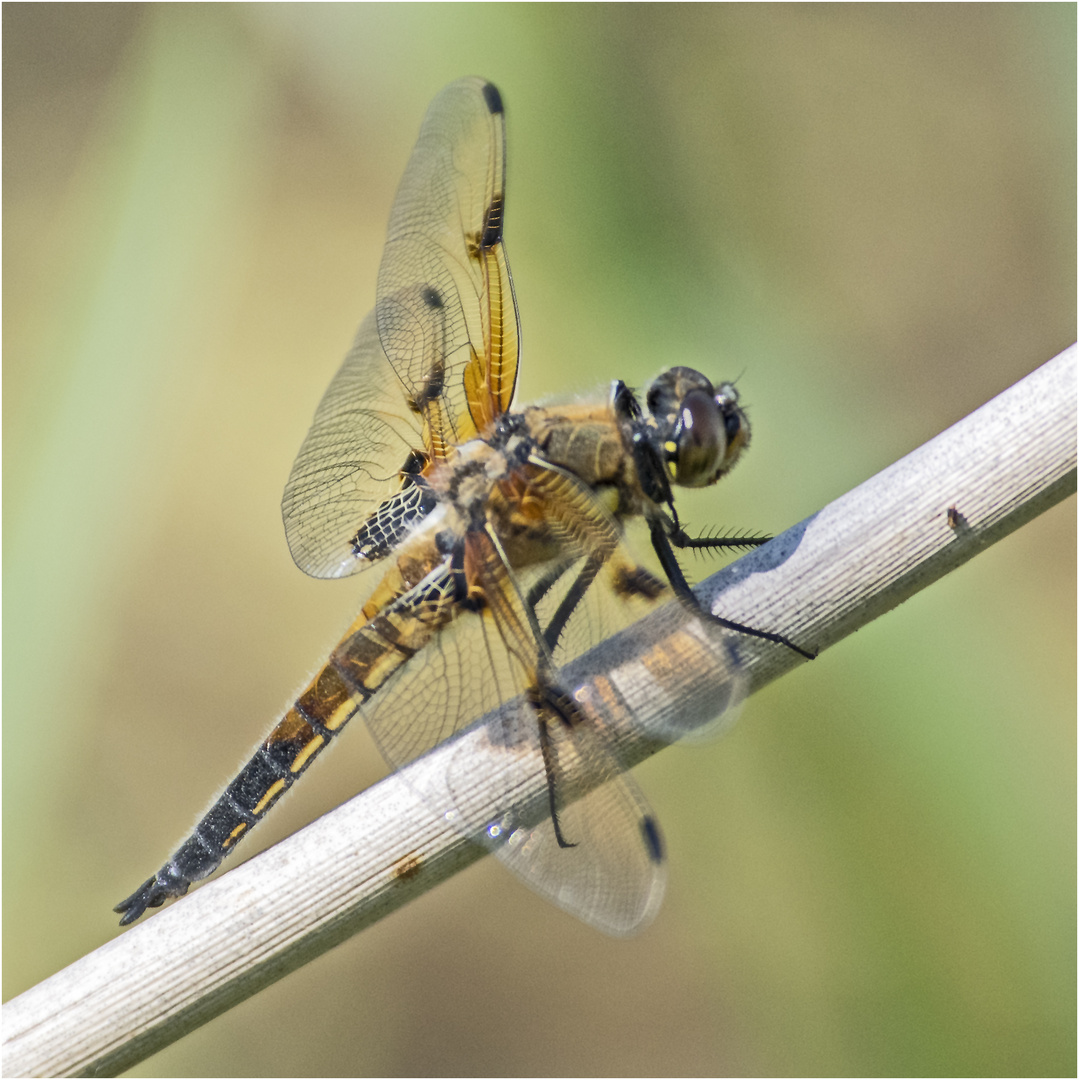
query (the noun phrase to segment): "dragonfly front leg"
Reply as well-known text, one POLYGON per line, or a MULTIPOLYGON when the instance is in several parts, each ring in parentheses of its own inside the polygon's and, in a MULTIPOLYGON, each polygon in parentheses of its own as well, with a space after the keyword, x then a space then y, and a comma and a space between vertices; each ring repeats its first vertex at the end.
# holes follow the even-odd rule
MULTIPOLYGON (((753 637, 784 645, 807 659, 815 659, 817 652, 804 649, 782 634, 758 629, 717 615, 702 608, 685 577, 672 548, 672 542, 676 542, 664 520, 658 517, 650 520, 649 525, 652 544, 667 577, 676 594, 687 604, 710 620, 728 629, 753 637)), ((766 542, 766 538, 749 539, 745 538, 738 542, 745 547, 766 542)), ((713 547, 738 545, 722 543, 722 538, 714 538, 721 542, 695 545, 678 544, 678 546, 696 546, 713 547)), ((680 539, 689 539, 675 523, 674 536, 680 539)))

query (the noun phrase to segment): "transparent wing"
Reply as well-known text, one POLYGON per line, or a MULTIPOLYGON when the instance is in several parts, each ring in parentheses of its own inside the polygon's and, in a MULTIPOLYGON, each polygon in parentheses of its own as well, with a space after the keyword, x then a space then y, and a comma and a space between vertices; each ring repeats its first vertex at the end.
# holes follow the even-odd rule
MULTIPOLYGON (((580 919, 615 937, 639 932, 658 911, 667 878, 661 830, 642 793, 623 766, 619 748, 629 731, 666 742, 732 722, 744 697, 746 681, 729 633, 672 601, 561 669, 559 679, 580 720, 572 725, 543 726, 523 703, 514 714, 489 717, 477 728, 498 779, 496 809, 481 822, 470 808, 475 781, 475 754, 457 753, 446 776, 456 815, 498 857, 532 889, 580 919)), ((589 591, 595 601, 606 592, 597 585, 589 591)), ((588 621, 588 607, 574 617, 588 621)))
POLYGON ((295 460, 283 497, 282 510, 286 535, 294 562, 307 573, 319 578, 334 578, 354 573, 370 564, 357 558, 353 541, 360 526, 383 502, 402 490, 401 472, 413 451, 425 443, 422 419, 407 406, 379 339, 374 311, 362 323, 348 355, 321 400, 312 425, 295 460))
POLYGON ((659 909, 666 881, 665 856, 658 826, 643 794, 615 756, 613 737, 596 714, 583 715, 574 727, 546 721, 523 703, 517 703, 516 720, 501 714, 480 726, 474 737, 481 740, 497 781, 487 781, 486 788, 501 793, 492 806, 490 798, 475 802, 477 753, 465 739, 450 764, 445 781, 453 808, 451 817, 469 836, 483 844, 534 891, 582 920, 615 937, 640 931, 659 909))
POLYGON ((288 543, 297 566, 315 577, 341 577, 364 568, 370 560, 357 557, 354 538, 373 512, 402 491, 402 470, 419 471, 446 457, 453 445, 474 436, 510 406, 517 370, 518 317, 502 240, 505 158, 504 120, 498 90, 479 78, 451 83, 431 104, 395 199, 379 276, 376 308, 361 325, 350 353, 322 399, 286 486, 282 508, 288 543))
POLYGON ((510 407, 515 383, 518 357, 518 320, 509 269, 502 240, 504 210, 505 140, 502 100, 493 84, 471 77, 449 85, 432 101, 396 196, 379 274, 376 311, 382 346, 403 387, 408 405, 426 420, 426 448, 433 459, 444 458, 452 446, 474 436, 510 407))
POLYGON ((637 568, 620 544, 596 575, 588 570, 589 553, 566 542, 561 558, 500 579, 495 571, 483 573, 487 603, 479 612, 465 611, 395 675, 362 710, 377 744, 391 765, 402 766, 447 738, 460 738, 444 771, 422 770, 410 777, 427 803, 469 837, 485 845, 535 891, 604 932, 620 936, 639 930, 658 910, 666 877, 659 829, 645 799, 622 766, 618 741, 644 717, 649 737, 671 740, 738 706, 745 687, 726 631, 689 617, 667 589, 626 592, 627 567, 637 568), (566 666, 541 683, 536 676, 550 650, 544 635, 557 620, 565 623, 553 651, 566 666), (591 645, 624 626, 620 645, 590 666, 591 645), (685 709, 680 702, 691 672, 699 691, 685 709), (521 601, 532 595, 534 624, 521 601), (661 622, 633 622, 649 612, 661 622))

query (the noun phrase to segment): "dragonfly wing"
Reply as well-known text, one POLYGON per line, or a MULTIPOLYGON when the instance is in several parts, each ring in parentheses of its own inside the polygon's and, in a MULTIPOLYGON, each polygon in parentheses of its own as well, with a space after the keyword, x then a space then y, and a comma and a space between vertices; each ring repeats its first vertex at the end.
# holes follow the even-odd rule
POLYGON ((559 558, 514 572, 502 560, 488 534, 468 534, 465 560, 481 584, 485 602, 478 611, 464 611, 362 708, 376 742, 389 762, 400 767, 448 737, 460 737, 446 768, 409 772, 410 780, 430 807, 470 838, 485 845, 534 890, 602 931, 621 937, 642 928, 659 907, 666 873, 659 830, 646 802, 618 758, 617 743, 657 698, 672 704, 647 728, 650 736, 671 739, 700 725, 702 714, 736 704, 743 692, 737 665, 726 644, 729 633, 706 631, 642 568, 635 565, 617 537, 598 572, 591 564, 596 553, 583 543, 563 543, 559 558), (664 605, 669 616, 656 633, 630 627, 618 667, 590 669, 582 653, 603 636, 664 605), (707 670, 709 679, 694 708, 679 709, 681 684, 707 670), (551 652, 561 661, 575 661, 555 676, 551 652), (546 635, 555 622, 563 627, 555 642, 546 635))
POLYGON ((565 727, 521 704, 518 720, 491 719, 474 734, 486 744, 484 760, 492 764, 498 778, 481 780, 484 795, 476 802, 476 755, 466 736, 446 775, 455 823, 488 849, 534 891, 580 919, 613 936, 626 936, 643 929, 659 909, 666 881, 666 862, 659 828, 643 794, 612 753, 612 743, 590 715, 580 726, 565 727), (491 792, 502 793, 492 804, 491 792), (596 786, 582 787, 583 778, 596 786))
POLYGON ((493 85, 478 78, 467 78, 449 85, 431 102, 391 212, 387 242, 379 272, 376 307, 380 339, 412 409, 425 418, 426 448, 433 459, 445 458, 451 447, 474 436, 510 407, 516 378, 518 357, 518 317, 502 236, 505 202, 505 130, 501 98, 493 85))
POLYGON ((409 474, 426 471, 454 447, 485 429, 511 405, 517 369, 519 323, 502 238, 505 160, 504 118, 498 90, 480 78, 469 78, 449 85, 432 102, 395 198, 378 282, 376 309, 363 321, 351 350, 323 398, 286 485, 282 507, 289 547, 299 567, 315 577, 342 577, 369 566, 373 548, 363 543, 365 523, 383 507, 377 533, 385 533, 383 521, 421 513, 408 492, 409 474))
POLYGON ((402 472, 417 448, 425 444, 422 419, 409 409, 379 339, 375 312, 371 312, 360 326, 351 349, 320 402, 313 423, 296 458, 283 496, 282 509, 287 539, 294 560, 301 569, 315 577, 332 578, 352 574, 369 564, 357 556, 354 540, 361 525, 387 500, 393 498, 402 490, 402 472))
MULTIPOLYGON (((621 937, 642 928, 658 909, 666 877, 658 828, 642 794, 614 756, 602 719, 591 712, 571 728, 530 702, 530 687, 520 664, 514 660, 493 617, 486 611, 463 613, 381 687, 360 710, 380 750, 389 763, 400 768, 448 738, 459 738, 448 766, 435 770, 411 770, 405 775, 434 813, 447 819, 468 838, 485 845, 533 890, 604 932, 621 937), (581 777, 599 778, 599 786, 584 791, 581 777), (551 817, 552 798, 559 831, 551 817), (573 847, 559 845, 559 835, 573 847)), ((572 697, 549 686, 552 696, 572 697)))
MULTIPOLYGON (((536 708, 527 694, 465 734, 445 776, 443 800, 461 829, 487 847, 533 890, 603 932, 620 937, 640 931, 657 912, 665 888, 666 868, 660 829, 646 801, 621 760, 618 745, 631 732, 659 741, 693 738, 734 721, 747 684, 728 631, 686 611, 681 602, 654 598, 648 622, 635 622, 604 642, 603 651, 576 652, 594 639, 592 627, 610 628, 619 613, 601 576, 574 610, 556 652, 575 657, 558 672, 559 685, 549 688, 550 709, 536 708), (487 775, 476 775, 480 758, 487 775), (606 605, 608 622, 599 618, 606 605)), ((559 606, 559 590, 553 586, 544 598, 548 611, 559 606)), ((560 575, 567 595, 574 588, 575 574, 560 575)))

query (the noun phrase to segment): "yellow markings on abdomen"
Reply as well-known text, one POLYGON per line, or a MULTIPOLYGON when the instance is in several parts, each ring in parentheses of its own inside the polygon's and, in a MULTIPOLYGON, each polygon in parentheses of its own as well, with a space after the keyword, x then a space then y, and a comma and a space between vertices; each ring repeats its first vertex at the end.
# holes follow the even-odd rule
POLYGON ((241 837, 248 827, 247 822, 241 822, 234 828, 222 844, 222 848, 228 849, 241 837))
POLYGON ((330 660, 345 679, 353 686, 354 690, 366 697, 375 692, 416 652, 425 645, 433 633, 433 628, 416 618, 391 620, 388 615, 381 615, 344 640, 334 651, 330 660))
POLYGON ((319 673, 297 701, 298 717, 311 733, 309 739, 315 736, 308 721, 316 723, 330 731, 336 731, 348 721, 357 709, 352 692, 332 664, 328 664, 319 673))
POLYGON ((258 816, 264 813, 272 801, 287 787, 285 779, 278 779, 269 788, 253 809, 252 813, 258 816))
POLYGON ((306 747, 298 753, 290 766, 290 770, 294 773, 300 772, 305 766, 312 756, 318 753, 325 743, 324 738, 317 734, 306 747))
POLYGON ((336 731, 346 723, 355 714, 357 706, 350 698, 347 702, 336 709, 325 719, 324 726, 331 731, 336 731))

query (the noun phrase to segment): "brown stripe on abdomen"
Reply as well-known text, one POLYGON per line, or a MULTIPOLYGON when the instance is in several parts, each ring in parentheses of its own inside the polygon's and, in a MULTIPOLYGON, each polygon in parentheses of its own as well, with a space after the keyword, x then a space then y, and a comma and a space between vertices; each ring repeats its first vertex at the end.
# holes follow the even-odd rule
MULTIPOLYGON (((338 731, 354 714, 359 703, 331 661, 316 676, 295 703, 295 711, 316 731, 321 727, 332 733, 338 731)), ((366 699, 366 695, 361 695, 361 701, 366 699)))
POLYGON ((352 693, 365 700, 372 695, 429 640, 435 631, 416 618, 403 620, 408 632, 404 633, 387 615, 379 615, 356 630, 341 642, 331 655, 330 662, 352 693))

